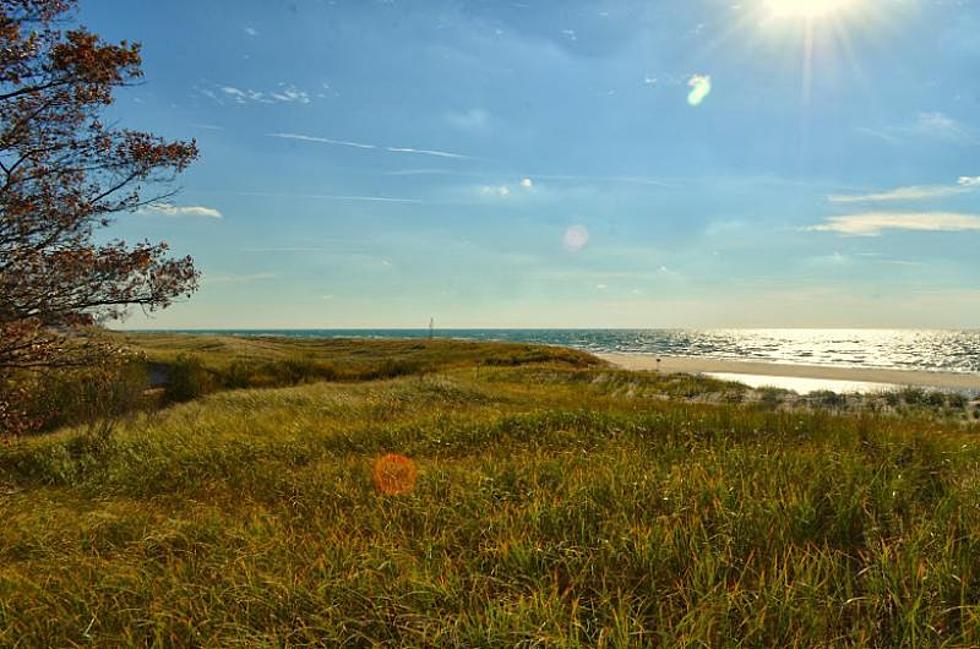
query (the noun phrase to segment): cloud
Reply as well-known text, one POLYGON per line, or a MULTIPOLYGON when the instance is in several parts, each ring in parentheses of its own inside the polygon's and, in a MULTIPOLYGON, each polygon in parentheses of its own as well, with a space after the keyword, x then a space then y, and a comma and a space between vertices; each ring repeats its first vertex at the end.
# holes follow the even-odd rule
MULTIPOLYGON (((494 196, 504 198, 511 196, 517 190, 506 184, 500 185, 481 185, 478 190, 481 195, 486 196, 494 196)), ((530 178, 524 177, 516 186, 525 192, 528 192, 534 188, 534 183, 530 178)))
POLYGON ((263 273, 243 274, 227 274, 211 275, 205 274, 204 279, 204 284, 234 284, 251 283, 255 281, 259 281, 273 279, 277 277, 276 273, 261 272, 263 273))
POLYGON ((308 93, 299 89, 294 85, 281 82, 276 90, 268 91, 258 91, 251 89, 244 89, 229 85, 217 86, 219 94, 210 89, 201 89, 200 92, 220 104, 229 101, 239 105, 244 105, 252 103, 271 104, 289 103, 298 104, 308 104, 312 102, 308 93))
POLYGON ((898 201, 912 201, 944 197, 971 191, 975 188, 980 188, 980 176, 960 176, 955 185, 928 185, 900 187, 890 190, 866 194, 852 195, 831 194, 827 197, 830 202, 837 203, 881 202, 898 201))
POLYGON ((462 112, 452 112, 447 115, 447 121, 455 128, 466 131, 484 131, 490 126, 490 115, 486 110, 475 108, 462 112))
POLYGON ((861 127, 855 130, 862 133, 885 141, 891 144, 899 144, 910 138, 923 138, 935 140, 940 140, 959 145, 973 145, 980 144, 980 137, 972 128, 941 112, 918 112, 914 121, 903 124, 873 128, 861 127))
POLYGON ((899 230, 937 232, 980 231, 980 215, 945 212, 869 212, 857 214, 830 217, 823 223, 806 227, 805 231, 832 232, 849 236, 879 236, 884 230, 899 230))
POLYGON ((448 158, 468 158, 469 156, 455 153, 437 150, 410 148, 412 147, 384 147, 384 149, 390 152, 403 153, 409 153, 427 155, 448 158))
POLYGON ((976 139, 967 127, 963 125, 956 120, 940 112, 923 112, 918 115, 914 129, 922 134, 953 141, 975 141, 976 139))
POLYGON ((688 96, 688 103, 692 106, 698 106, 707 98, 711 91, 712 87, 710 75, 693 74, 690 78, 687 83, 691 90, 688 96))
POLYGON ((224 127, 212 124, 202 123, 190 123, 189 125, 192 127, 205 130, 224 131, 224 127))
POLYGON ((423 203, 422 199, 385 196, 344 195, 322 194, 302 194, 283 192, 241 191, 231 191, 230 193, 247 196, 300 198, 345 201, 357 201, 391 203, 404 203, 419 204, 423 203))
POLYGON ((268 133, 267 136, 277 138, 350 147, 360 149, 385 151, 395 153, 407 153, 455 159, 469 159, 471 156, 445 151, 404 147, 386 146, 326 138, 294 133, 268 133))
POLYGON ((484 195, 491 196, 507 197, 512 193, 507 185, 495 186, 489 186, 485 185, 480 187, 480 193, 484 195))
POLYGON ((567 228, 564 233, 562 239, 563 247, 570 252, 577 252, 581 250, 588 244, 589 238, 589 233, 585 226, 581 225, 574 225, 567 228))
MULTIPOLYGON (((533 173, 532 176, 537 179, 610 184, 634 184, 670 188, 675 187, 678 182, 662 180, 654 178, 620 176, 619 177, 579 175, 546 173, 533 173)), ((451 169, 429 168, 422 168, 418 169, 407 169, 384 172, 385 176, 438 175, 472 177, 485 177, 484 173, 462 171, 451 169)))
POLYGON ((244 27, 244 32, 249 36, 253 37, 258 36, 259 33, 258 30, 252 27, 248 26, 244 27))
POLYGON ((187 216, 217 218, 222 218, 222 213, 217 209, 201 206, 178 206, 168 203, 159 202, 145 206, 141 211, 147 211, 154 212, 170 216, 187 216))
POLYGON ((913 186, 901 187, 881 192, 858 195, 844 195, 834 194, 827 197, 830 202, 837 203, 879 202, 900 201, 910 201, 936 198, 953 195, 967 191, 968 183, 963 183, 961 179, 957 186, 934 185, 930 186, 913 186))

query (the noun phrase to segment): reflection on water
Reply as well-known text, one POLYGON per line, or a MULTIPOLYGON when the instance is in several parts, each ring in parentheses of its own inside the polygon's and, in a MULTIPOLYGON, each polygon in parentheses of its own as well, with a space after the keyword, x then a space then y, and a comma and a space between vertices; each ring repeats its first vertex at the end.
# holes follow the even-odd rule
POLYGON ((885 392, 898 388, 899 386, 887 383, 805 378, 718 372, 709 372, 704 375, 726 381, 737 381, 753 388, 772 387, 790 390, 802 395, 817 391, 831 391, 840 394, 864 394, 885 392))
MULTIPOLYGON (((760 329, 704 329, 591 330, 577 329, 466 329, 462 330, 435 330, 438 337, 515 341, 569 346, 600 353, 618 352, 832 366, 980 373, 980 330, 760 329)), ((323 330, 214 331, 247 335, 271 334, 304 337, 377 337, 422 338, 430 336, 428 329, 323 330)))

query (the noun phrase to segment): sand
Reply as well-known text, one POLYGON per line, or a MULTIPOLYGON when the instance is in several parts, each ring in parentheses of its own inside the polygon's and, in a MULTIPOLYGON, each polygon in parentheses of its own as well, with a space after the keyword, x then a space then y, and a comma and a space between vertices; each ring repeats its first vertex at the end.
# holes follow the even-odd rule
MULTIPOLYGON (((832 381, 849 381, 902 386, 915 386, 956 390, 980 391, 980 374, 838 367, 786 364, 685 357, 669 357, 663 356, 659 371, 667 373, 718 373, 773 377, 786 377, 832 381)), ((639 354, 598 354, 599 357, 622 368, 633 370, 657 370, 656 356, 639 354)), ((774 384, 778 385, 778 381, 774 379, 774 384)))

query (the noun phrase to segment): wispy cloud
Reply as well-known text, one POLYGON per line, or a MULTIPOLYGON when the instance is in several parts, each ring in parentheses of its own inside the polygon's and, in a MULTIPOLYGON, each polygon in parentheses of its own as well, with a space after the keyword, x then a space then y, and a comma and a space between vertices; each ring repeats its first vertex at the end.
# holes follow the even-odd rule
POLYGON ((972 191, 980 187, 980 176, 961 176, 954 185, 923 185, 899 187, 894 189, 864 194, 832 194, 827 197, 830 202, 840 203, 912 201, 946 197, 972 191))
POLYGON ((397 147, 355 142, 294 133, 270 133, 266 136, 284 139, 349 147, 361 149, 385 151, 395 153, 407 153, 455 159, 469 159, 469 156, 452 152, 428 149, 421 149, 409 147, 397 147))
POLYGON ((211 275, 205 274, 204 279, 204 284, 244 284, 259 281, 273 279, 277 277, 276 273, 262 272, 261 273, 243 274, 221 274, 211 275))
POLYGON ((974 143, 978 140, 971 129, 945 114, 940 112, 923 112, 918 115, 913 129, 921 134, 957 142, 974 143))
POLYGON ((221 85, 214 88, 206 88, 200 89, 201 93, 220 104, 230 102, 240 105, 244 105, 256 103, 261 104, 308 104, 312 102, 310 94, 294 85, 283 82, 274 90, 259 91, 249 88, 241 88, 229 85, 221 85))
POLYGON ((903 201, 912 201, 943 197, 968 191, 967 186, 961 185, 949 186, 937 185, 929 186, 912 186, 902 187, 875 193, 852 195, 831 194, 827 197, 830 202, 839 203, 882 202, 903 201))
POLYGON ((385 150, 398 153, 410 153, 428 155, 449 158, 467 158, 470 156, 445 151, 424 149, 419 149, 408 147, 384 147, 385 150))
MULTIPOLYGON (((669 182, 654 178, 622 176, 596 176, 548 173, 531 173, 526 175, 536 179, 549 180, 609 184, 634 184, 661 187, 674 187, 678 181, 669 182)), ((383 172, 387 176, 443 175, 447 176, 482 178, 489 174, 478 172, 470 172, 437 168, 420 168, 418 169, 408 169, 383 172)))
POLYGON ((883 140, 891 144, 899 144, 910 138, 924 138, 944 141, 955 144, 964 145, 971 145, 980 144, 980 136, 972 128, 941 112, 933 111, 931 112, 920 112, 913 121, 898 125, 882 126, 873 128, 863 127, 856 128, 858 132, 883 140))
POLYGON ((245 196, 254 196, 280 198, 282 197, 297 198, 330 200, 343 201, 356 201, 390 203, 404 203, 419 204, 423 203, 422 199, 384 196, 355 195, 313 194, 306 194, 282 192, 240 191, 228 192, 229 193, 245 196))
POLYGON ((189 125, 194 128, 206 130, 222 131, 225 130, 224 127, 212 124, 200 123, 190 123, 189 125))
POLYGON ((478 187, 478 193, 484 196, 506 198, 511 196, 518 192, 524 193, 531 192, 534 188, 534 183, 531 178, 525 177, 514 185, 505 184, 499 185, 482 185, 478 187))
POLYGON ((249 36, 254 37, 259 35, 259 34, 258 30, 250 26, 246 26, 243 31, 249 36))
POLYGON ((486 110, 475 108, 461 112, 450 112, 446 118, 449 124, 455 128, 466 131, 483 131, 489 128, 491 119, 490 115, 486 110))
POLYGON ((849 236, 879 236, 884 230, 897 230, 935 232, 980 231, 980 215, 946 212, 867 212, 858 214, 828 217, 824 223, 805 227, 807 231, 832 232, 849 236))
POLYGON ((508 197, 511 193, 509 186, 505 185, 496 186, 484 185, 479 188, 480 193, 485 196, 508 197))
POLYGON ((154 212, 170 216, 186 216, 216 218, 222 218, 222 213, 218 210, 213 208, 202 206, 178 206, 168 203, 159 202, 145 206, 142 211, 154 212))

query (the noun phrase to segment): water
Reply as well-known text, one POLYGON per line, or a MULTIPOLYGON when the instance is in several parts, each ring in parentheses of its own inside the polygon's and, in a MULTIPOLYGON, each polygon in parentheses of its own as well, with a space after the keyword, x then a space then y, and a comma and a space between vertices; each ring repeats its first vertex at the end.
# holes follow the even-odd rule
POLYGON ((869 394, 885 392, 896 389, 899 385, 887 383, 845 380, 819 379, 799 377, 776 376, 718 372, 705 372, 707 376, 725 381, 739 382, 753 388, 775 387, 790 390, 803 395, 819 391, 830 391, 840 394, 869 394))
MULTIPOLYGON (((626 353, 843 367, 980 373, 980 330, 764 329, 658 329, 632 330, 537 329, 463 329, 434 331, 437 337, 483 340, 498 340, 567 346, 597 353, 626 353)), ((430 335, 428 329, 323 329, 318 330, 202 330, 197 332, 245 335, 270 335, 306 337, 426 338, 430 335)))

